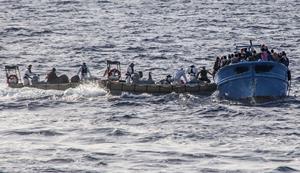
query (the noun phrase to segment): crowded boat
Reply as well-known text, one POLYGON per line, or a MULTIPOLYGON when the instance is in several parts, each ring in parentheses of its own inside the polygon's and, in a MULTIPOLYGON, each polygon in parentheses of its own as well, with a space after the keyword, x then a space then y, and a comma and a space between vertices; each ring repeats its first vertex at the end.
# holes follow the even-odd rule
POLYGON ((43 89, 56 89, 63 90, 75 87, 83 83, 90 82, 95 82, 110 91, 122 91, 145 93, 153 93, 188 92, 199 93, 206 92, 211 93, 218 89, 220 94, 227 97, 251 97, 257 95, 260 90, 260 95, 277 95, 284 96, 289 86, 288 81, 291 81, 291 74, 288 68, 289 64, 289 59, 284 51, 278 52, 273 49, 269 50, 268 46, 264 45, 252 45, 251 40, 249 46, 236 46, 236 50, 234 53, 217 57, 214 63, 212 73, 205 66, 197 67, 194 63, 187 67, 181 66, 172 73, 167 74, 165 77, 157 81, 153 80, 153 74, 149 71, 145 78, 143 71, 137 71, 135 63, 130 63, 127 68, 124 78, 122 78, 121 65, 120 61, 106 61, 107 66, 102 78, 93 76, 87 64, 83 62, 75 75, 70 78, 65 74, 58 76, 56 68, 52 68, 46 77, 46 81, 40 81, 40 76, 32 70, 33 65, 29 64, 22 78, 18 66, 5 66, 7 81, 8 85, 13 88, 28 87, 33 87, 43 89), (268 81, 276 84, 281 87, 272 89, 271 85, 266 92, 262 86, 266 85, 263 81, 268 81), (214 81, 212 84, 210 77, 214 81))

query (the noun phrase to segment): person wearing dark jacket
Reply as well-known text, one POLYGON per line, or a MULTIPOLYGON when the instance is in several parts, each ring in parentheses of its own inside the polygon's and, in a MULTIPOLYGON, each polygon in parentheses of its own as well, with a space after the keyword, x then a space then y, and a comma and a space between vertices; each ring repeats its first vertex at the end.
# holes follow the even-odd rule
POLYGON ((51 72, 47 74, 46 80, 47 78, 47 83, 53 84, 58 82, 58 76, 56 74, 56 70, 54 67, 51 72))
POLYGON ((200 76, 199 80, 203 81, 207 81, 205 82, 210 83, 211 82, 208 78, 207 74, 211 74, 212 75, 208 70, 207 71, 205 67, 202 67, 202 70, 199 72, 200 76))
POLYGON ((77 74, 78 76, 81 72, 81 80, 88 79, 86 78, 91 77, 91 74, 88 67, 87 67, 86 63, 83 63, 80 68, 77 74))

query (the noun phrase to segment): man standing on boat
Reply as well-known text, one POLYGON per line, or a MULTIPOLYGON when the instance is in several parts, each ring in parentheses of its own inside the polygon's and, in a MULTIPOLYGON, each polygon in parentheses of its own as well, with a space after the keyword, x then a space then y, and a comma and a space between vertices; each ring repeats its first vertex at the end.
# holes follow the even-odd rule
POLYGON ((32 76, 36 75, 31 71, 32 65, 31 64, 29 65, 28 66, 25 72, 23 79, 24 82, 23 83, 24 86, 26 86, 30 85, 30 80, 28 79, 32 79, 32 76))
POLYGON ((128 66, 126 74, 126 83, 130 83, 132 79, 132 75, 134 74, 134 63, 132 63, 128 66))
POLYGON ((89 74, 89 77, 91 77, 91 74, 86 64, 87 63, 83 63, 80 68, 77 74, 78 76, 81 72, 81 80, 87 79, 89 74))

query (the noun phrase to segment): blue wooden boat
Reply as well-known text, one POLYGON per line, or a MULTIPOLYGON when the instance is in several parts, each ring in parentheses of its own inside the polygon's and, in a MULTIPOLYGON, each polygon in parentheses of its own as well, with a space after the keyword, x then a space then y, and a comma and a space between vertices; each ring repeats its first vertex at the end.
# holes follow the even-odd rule
POLYGON ((288 68, 281 63, 276 62, 272 61, 246 61, 222 67, 216 74, 215 79, 219 93, 220 97, 236 100, 246 99, 253 98, 274 98, 283 97, 287 95, 289 85, 288 80, 288 68))

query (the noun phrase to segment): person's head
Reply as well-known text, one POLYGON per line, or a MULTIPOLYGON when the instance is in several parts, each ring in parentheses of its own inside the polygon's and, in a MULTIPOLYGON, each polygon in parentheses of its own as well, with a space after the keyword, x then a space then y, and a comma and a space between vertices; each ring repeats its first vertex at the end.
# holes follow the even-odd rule
POLYGON ((27 68, 29 69, 33 68, 32 67, 31 63, 30 66, 29 64, 27 68))
POLYGON ((131 62, 130 67, 134 67, 134 63, 132 63, 131 62))
POLYGON ((85 62, 81 65, 86 66, 86 63, 85 62))
POLYGON ((205 70, 205 66, 203 66, 202 69, 205 70))
POLYGON ((140 78, 144 77, 143 76, 143 72, 141 71, 138 72, 140 78))
POLYGON ((192 68, 193 68, 196 66, 194 65, 189 66, 192 68))
POLYGON ((148 78, 151 79, 152 79, 152 73, 150 71, 148 74, 148 78))
POLYGON ((56 72, 56 69, 54 68, 52 68, 52 72, 56 72))

